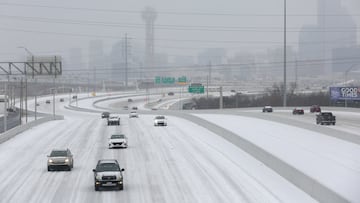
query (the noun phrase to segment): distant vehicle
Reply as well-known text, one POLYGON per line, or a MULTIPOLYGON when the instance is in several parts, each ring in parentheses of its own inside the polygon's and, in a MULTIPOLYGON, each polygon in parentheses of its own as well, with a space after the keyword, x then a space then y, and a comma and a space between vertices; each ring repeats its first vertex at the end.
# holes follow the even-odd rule
POLYGON ((110 159, 108 160, 99 160, 97 164, 95 169, 93 169, 94 175, 94 185, 95 191, 100 191, 98 190, 102 188, 100 187, 115 187, 119 190, 123 190, 124 187, 123 176, 122 172, 126 170, 120 167, 119 163, 114 159, 110 159))
POLYGON ((73 95, 72 98, 73 99, 77 99, 78 98, 77 95, 73 95))
POLYGON ((317 124, 325 125, 323 124, 331 125, 329 124, 335 125, 336 121, 336 117, 330 112, 322 112, 316 115, 316 124, 317 124))
POLYGON ((127 148, 128 144, 127 143, 127 137, 123 134, 115 134, 111 135, 111 136, 109 140, 109 149, 117 147, 120 147, 127 148))
POLYGON ((182 107, 184 110, 193 110, 197 109, 197 105, 195 103, 191 102, 187 103, 184 103, 182 107))
POLYGON ((6 111, 11 112, 16 112, 16 108, 14 107, 10 107, 6 109, 8 110, 6 111))
POLYGON ((128 110, 130 108, 127 106, 123 106, 123 110, 128 110))
POLYGON ((111 116, 108 118, 107 125, 120 125, 120 117, 118 116, 111 116))
POLYGON ((158 108, 156 107, 152 107, 151 110, 158 110, 158 108))
POLYGON ((230 90, 230 92, 235 93, 236 93, 236 90, 230 90))
POLYGON ((48 171, 51 171, 57 169, 66 169, 70 172, 73 167, 74 162, 73 160, 73 156, 70 150, 68 149, 55 149, 51 151, 50 155, 48 155, 47 168, 48 171))
POLYGON ((154 126, 167 126, 167 121, 165 117, 166 116, 156 116, 154 119, 154 126))
POLYGON ((64 102, 64 98, 60 98, 60 102, 64 102))
POLYGON ((110 113, 108 112, 102 112, 101 117, 102 118, 109 118, 110 117, 110 113))
POLYGON ((293 108, 292 114, 295 115, 303 115, 304 114, 304 110, 301 108, 295 108, 294 110, 293 108))
POLYGON ((128 102, 132 102, 134 101, 130 98, 129 97, 128 102))
POLYGON ((319 105, 312 105, 310 108, 310 112, 313 113, 317 112, 321 112, 321 109, 319 105))
POLYGON ((138 118, 138 113, 136 111, 132 111, 131 113, 130 111, 129 118, 138 118))
POLYGON ((52 102, 50 100, 45 100, 47 101, 44 103, 49 104, 52 102))
POLYGON ((273 110, 272 106, 264 106, 262 110, 262 112, 273 112, 273 110))
POLYGON ((174 92, 170 92, 169 91, 168 96, 174 96, 174 92))
POLYGON ((36 103, 36 106, 40 106, 40 104, 38 103, 36 103))
POLYGON ((138 110, 138 107, 134 106, 133 105, 132 110, 138 110))

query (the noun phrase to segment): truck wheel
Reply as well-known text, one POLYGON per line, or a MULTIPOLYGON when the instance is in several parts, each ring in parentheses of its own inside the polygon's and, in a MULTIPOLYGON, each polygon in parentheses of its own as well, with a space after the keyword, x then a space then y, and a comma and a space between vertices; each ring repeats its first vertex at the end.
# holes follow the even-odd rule
POLYGON ((118 188, 119 190, 123 190, 124 186, 123 188, 123 184, 119 184, 118 188))
POLYGON ((99 191, 99 186, 96 186, 95 184, 95 191, 99 191))
POLYGON ((47 168, 48 171, 51 171, 51 167, 49 165, 47 168))

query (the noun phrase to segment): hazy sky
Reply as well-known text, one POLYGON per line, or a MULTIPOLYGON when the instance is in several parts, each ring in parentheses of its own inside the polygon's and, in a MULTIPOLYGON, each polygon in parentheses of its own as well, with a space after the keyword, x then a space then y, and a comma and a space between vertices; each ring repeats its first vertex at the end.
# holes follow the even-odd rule
MULTIPOLYGON (((229 49, 230 53, 248 51, 261 51, 267 48, 281 46, 283 39, 282 29, 283 23, 283 0, 179 0, 175 1, 167 0, 101 0, 51 0, 35 1, 31 0, 23 1, 7 0, 9 1, 0 1, 0 57, 2 61, 13 60, 25 55, 24 50, 16 48, 23 45, 36 55, 41 54, 65 54, 72 48, 83 48, 86 55, 90 40, 99 39, 104 40, 104 50, 108 53, 114 43, 120 40, 126 33, 132 38, 131 43, 135 46, 143 47, 145 38, 144 23, 141 18, 141 12, 145 6, 151 6, 158 11, 156 34, 156 52, 165 53, 170 56, 187 55, 194 55, 203 49, 221 47, 229 49)), ((298 31, 305 24, 316 24, 316 0, 287 0, 287 11, 289 15, 287 24, 289 28, 288 39, 289 44, 297 47, 298 31)), ((356 24, 360 25, 360 0, 343 0, 343 5, 355 16, 356 24)))

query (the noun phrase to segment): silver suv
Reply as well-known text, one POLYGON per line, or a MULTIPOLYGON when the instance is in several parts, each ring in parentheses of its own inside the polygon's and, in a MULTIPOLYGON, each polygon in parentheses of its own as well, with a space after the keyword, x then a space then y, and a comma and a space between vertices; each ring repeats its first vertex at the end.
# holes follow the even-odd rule
POLYGON ((115 187, 120 190, 123 190, 124 185, 122 171, 123 173, 124 169, 120 167, 119 163, 114 159, 109 159, 105 160, 99 160, 97 164, 95 169, 93 169, 94 175, 94 183, 95 191, 100 191, 98 190, 102 187, 115 187))
POLYGON ((70 172, 73 167, 74 162, 73 160, 73 156, 70 150, 68 149, 55 149, 51 151, 50 155, 48 155, 47 166, 47 170, 50 171, 57 169, 66 169, 70 172))

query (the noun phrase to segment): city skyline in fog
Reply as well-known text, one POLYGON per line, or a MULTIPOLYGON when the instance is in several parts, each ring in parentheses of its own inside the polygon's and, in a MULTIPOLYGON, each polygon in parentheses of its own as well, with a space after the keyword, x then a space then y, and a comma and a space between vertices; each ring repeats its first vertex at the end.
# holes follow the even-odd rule
MULTIPOLYGON (((89 61, 89 49, 91 41, 103 41, 103 54, 110 56, 114 45, 121 42, 126 33, 130 39, 132 55, 145 56, 145 26, 141 16, 142 10, 147 6, 153 7, 158 13, 155 23, 155 54, 165 54, 168 58, 192 56, 196 57, 207 49, 223 48, 229 57, 241 53, 262 53, 270 49, 278 49, 282 47, 283 39, 283 1, 270 1, 259 0, 250 2, 246 1, 211 2, 202 0, 192 1, 171 2, 163 0, 154 0, 152 1, 122 1, 120 5, 117 1, 110 1, 106 4, 94 1, 64 1, 60 2, 50 1, 22 2, 4 1, 0 3, 2 25, 0 29, 2 46, 0 50, 2 60, 20 60, 26 53, 17 47, 22 46, 27 47, 35 55, 42 55, 55 54, 69 57, 71 50, 77 49, 77 55, 81 52, 81 59, 84 63, 89 61)), ((287 0, 287 23, 288 31, 287 36, 288 46, 298 50, 299 33, 304 26, 317 24, 317 1, 303 1, 287 0)), ((360 13, 356 13, 360 8, 358 1, 352 0, 343 0, 342 6, 351 14, 357 28, 360 21, 360 13)), ((359 32, 357 32, 357 44, 359 44, 359 32)), ((338 19, 345 16, 337 16, 338 19)))

